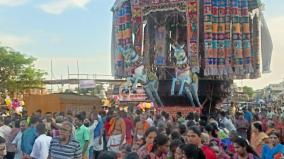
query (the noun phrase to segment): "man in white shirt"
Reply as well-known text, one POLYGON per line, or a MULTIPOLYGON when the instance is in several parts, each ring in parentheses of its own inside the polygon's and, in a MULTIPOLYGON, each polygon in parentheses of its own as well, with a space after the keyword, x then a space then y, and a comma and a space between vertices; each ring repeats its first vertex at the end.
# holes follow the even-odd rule
POLYGON ((92 112, 94 113, 91 113, 91 124, 88 128, 90 133, 90 143, 88 147, 89 153, 89 158, 94 158, 94 152, 93 147, 94 149, 94 142, 93 144, 94 138, 94 131, 97 126, 98 122, 97 117, 98 119, 98 114, 96 112, 92 112))
POLYGON ((270 108, 269 106, 267 115, 268 119, 272 119, 272 118, 275 114, 271 107, 270 108))
POLYGON ((43 123, 41 123, 37 125, 36 128, 39 135, 36 139, 34 144, 32 152, 30 156, 33 158, 38 159, 47 159, 49 154, 49 149, 52 138, 48 136, 45 134, 46 132, 45 124, 43 123))
POLYGON ((12 144, 16 145, 17 149, 15 153, 14 159, 21 159, 23 158, 23 154, 21 150, 22 134, 22 133, 27 127, 27 122, 26 120, 22 120, 20 123, 20 127, 21 131, 18 132, 18 133, 12 142, 12 144))
POLYGON ((12 130, 12 129, 9 125, 11 122, 11 117, 5 117, 4 120, 4 125, 0 127, 0 131, 1 137, 3 137, 7 142, 9 135, 10 137, 10 134, 12 130))
POLYGON ((154 126, 154 122, 151 117, 152 116, 148 116, 147 121, 146 119, 147 123, 151 126, 154 126))
POLYGON ((232 131, 236 131, 236 129, 234 125, 235 124, 233 124, 231 119, 227 118, 226 113, 227 112, 222 112, 220 113, 221 117, 220 123, 224 125, 226 129, 230 131, 231 132, 232 131))

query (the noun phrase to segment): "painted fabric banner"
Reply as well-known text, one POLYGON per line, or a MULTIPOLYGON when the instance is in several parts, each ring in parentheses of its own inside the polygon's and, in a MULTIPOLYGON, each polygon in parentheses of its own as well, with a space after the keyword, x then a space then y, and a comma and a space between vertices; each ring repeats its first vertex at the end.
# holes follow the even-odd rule
POLYGON ((131 74, 131 68, 125 64, 123 58, 122 53, 127 47, 132 46, 132 28, 131 21, 132 17, 131 10, 131 5, 129 1, 119 1, 122 3, 118 3, 118 0, 116 4, 115 2, 115 6, 113 9, 114 14, 113 17, 114 18, 113 22, 113 26, 115 37, 113 47, 115 47, 114 54, 115 65, 114 67, 115 73, 116 71, 115 76, 118 78, 126 77, 126 76, 131 74))
POLYGON ((166 35, 167 37, 167 31, 165 26, 159 26, 155 27, 155 57, 154 64, 157 65, 162 66, 166 65, 167 54, 166 50, 167 46, 166 35))
POLYGON ((187 44, 189 59, 189 61, 192 72, 199 73, 200 69, 199 48, 199 7, 199 1, 197 0, 188 0, 187 5, 187 44))
POLYGON ((132 20, 132 31, 134 35, 134 47, 136 51, 140 56, 142 52, 142 48, 143 30, 143 20, 142 9, 140 0, 132 0, 129 2, 131 2, 132 20))

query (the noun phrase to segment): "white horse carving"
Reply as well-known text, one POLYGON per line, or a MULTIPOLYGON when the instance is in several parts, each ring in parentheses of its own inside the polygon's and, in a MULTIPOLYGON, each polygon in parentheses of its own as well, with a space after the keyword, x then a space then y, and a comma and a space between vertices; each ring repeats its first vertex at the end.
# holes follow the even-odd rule
POLYGON ((180 84, 180 86, 178 94, 179 96, 183 95, 184 91, 185 91, 186 96, 188 97, 192 105, 195 106, 193 99, 193 96, 198 106, 201 106, 198 96, 198 79, 197 75, 192 73, 188 64, 188 59, 185 52, 183 48, 184 46, 185 45, 181 46, 177 45, 177 46, 172 45, 172 47, 174 50, 174 55, 176 59, 176 63, 177 67, 175 69, 175 76, 172 80, 171 91, 171 95, 173 95, 175 94, 175 90, 176 84, 178 81, 180 84), (194 81, 192 80, 193 78, 191 77, 194 77, 194 81))
POLYGON ((123 51, 122 54, 127 65, 132 66, 134 70, 132 75, 131 77, 127 77, 127 81, 124 89, 127 90, 128 90, 129 85, 131 85, 130 90, 134 92, 136 92, 138 82, 140 82, 142 84, 145 91, 149 98, 159 106, 163 106, 163 104, 159 96, 157 91, 158 79, 153 76, 153 73, 152 73, 145 71, 145 70, 142 59, 139 56, 136 52, 132 47, 129 47, 123 51))

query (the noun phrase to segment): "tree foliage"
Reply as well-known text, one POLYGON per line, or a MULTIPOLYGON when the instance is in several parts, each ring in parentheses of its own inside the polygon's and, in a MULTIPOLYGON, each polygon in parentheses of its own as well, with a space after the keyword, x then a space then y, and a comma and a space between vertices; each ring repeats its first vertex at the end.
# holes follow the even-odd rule
POLYGON ((254 94, 254 91, 252 87, 244 86, 243 89, 243 93, 248 95, 250 99, 251 98, 252 98, 254 94))
POLYGON ((0 94, 2 91, 2 93, 7 91, 10 93, 20 92, 34 88, 41 88, 43 84, 43 78, 45 74, 46 73, 41 70, 37 69, 34 67, 34 63, 36 59, 32 57, 29 57, 8 47, 1 47, 0 45, 0 94))

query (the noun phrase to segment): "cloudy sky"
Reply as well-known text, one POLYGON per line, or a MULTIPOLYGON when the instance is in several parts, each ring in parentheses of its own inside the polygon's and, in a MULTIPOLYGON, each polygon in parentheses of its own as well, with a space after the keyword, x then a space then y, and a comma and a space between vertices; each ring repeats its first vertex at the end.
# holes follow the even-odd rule
MULTIPOLYGON (((1 45, 9 46, 26 54, 38 58, 36 65, 49 73, 51 60, 53 61, 53 78, 67 77, 68 67, 69 66, 70 73, 77 73, 77 60, 80 68, 80 73, 94 74, 92 73, 111 75, 110 65, 111 24, 112 18, 112 14, 110 10, 115 0, 0 0, 0 41, 1 45)), ((284 79, 284 44, 281 45, 284 35, 284 12, 283 8, 284 4, 284 0, 264 0, 266 5, 264 14, 266 18, 273 38, 274 46, 271 69, 272 73, 264 75, 260 79, 247 81, 248 80, 236 81, 240 86, 248 85, 257 88, 261 88, 265 86, 269 83, 276 83, 284 79)))

